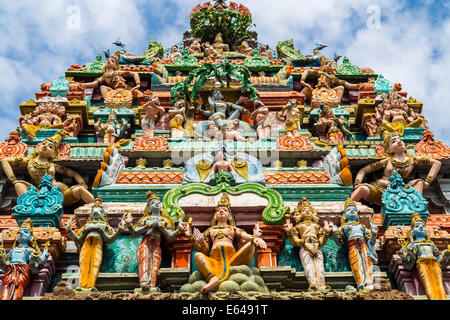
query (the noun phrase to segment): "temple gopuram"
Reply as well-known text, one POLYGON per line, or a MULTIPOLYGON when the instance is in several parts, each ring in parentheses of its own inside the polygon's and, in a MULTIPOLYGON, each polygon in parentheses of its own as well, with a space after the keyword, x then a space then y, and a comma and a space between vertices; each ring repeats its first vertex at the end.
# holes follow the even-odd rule
POLYGON ((83 65, 74 64, 40 88, 19 106, 21 114, 17 128, 0 145, 1 172, 0 177, 0 300, 393 300, 447 300, 450 294, 450 148, 437 138, 423 114, 423 103, 394 79, 386 79, 380 71, 352 64, 349 56, 326 57, 322 52, 327 46, 317 42, 308 53, 295 48, 294 40, 280 39, 275 49, 258 41, 250 10, 244 5, 222 0, 216 0, 197 5, 190 13, 190 29, 180 36, 181 41, 168 48, 151 39, 142 54, 130 53, 120 38, 83 65))

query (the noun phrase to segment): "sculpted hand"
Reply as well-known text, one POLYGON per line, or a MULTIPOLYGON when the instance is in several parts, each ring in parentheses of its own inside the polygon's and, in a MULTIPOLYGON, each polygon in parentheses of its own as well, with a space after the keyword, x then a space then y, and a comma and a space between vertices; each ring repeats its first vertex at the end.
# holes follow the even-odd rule
POLYGON ((181 231, 179 232, 183 232, 185 230, 184 225, 183 219, 180 217, 178 221, 178 229, 181 231))
POLYGON ((286 220, 286 224, 283 225, 283 228, 285 232, 288 232, 292 230, 293 228, 293 226, 291 222, 290 223, 290 218, 287 218, 286 220))
POLYGON ((132 211, 130 209, 127 213, 126 218, 125 217, 124 222, 127 224, 131 224, 132 222, 132 214, 131 216, 132 211))
POLYGON ((328 221, 324 221, 324 226, 323 228, 325 232, 330 233, 331 233, 333 229, 333 225, 331 221, 330 224, 328 221))
POLYGON ((193 233, 193 235, 196 241, 200 242, 204 240, 204 236, 203 235, 199 230, 200 229, 194 228, 193 233))
POLYGON ((263 249, 267 249, 267 245, 265 241, 263 239, 259 238, 255 238, 254 240, 254 244, 258 247, 263 249))
POLYGON ((66 222, 65 227, 66 231, 71 230, 72 230, 72 225, 74 218, 75 217, 71 217, 67 223, 66 222))
POLYGON ((185 236, 189 238, 192 236, 192 232, 189 224, 188 222, 187 227, 184 231, 185 232, 185 236))
POLYGON ((260 228, 259 223, 256 223, 254 228, 253 231, 253 235, 259 238, 260 237, 262 236, 262 232, 260 228))

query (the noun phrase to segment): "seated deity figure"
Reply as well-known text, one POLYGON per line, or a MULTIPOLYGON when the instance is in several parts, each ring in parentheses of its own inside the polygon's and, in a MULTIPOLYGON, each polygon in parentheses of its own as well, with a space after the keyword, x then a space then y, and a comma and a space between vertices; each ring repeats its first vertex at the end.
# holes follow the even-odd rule
POLYGON ((286 135, 291 136, 300 136, 301 122, 300 124, 301 118, 301 114, 298 108, 297 109, 298 101, 295 99, 290 99, 286 105, 283 110, 277 113, 276 114, 277 119, 285 124, 286 135))
POLYGON ((320 248, 325 245, 333 228, 324 220, 324 228, 320 227, 316 209, 312 207, 311 203, 305 198, 299 202, 297 207, 294 211, 293 216, 295 223, 294 227, 290 221, 290 218, 287 219, 284 228, 292 245, 300 247, 299 256, 309 284, 309 289, 316 290, 330 289, 325 283, 325 274, 323 253, 320 248))
POLYGON ((241 53, 247 56, 251 56, 253 54, 253 50, 255 50, 249 46, 248 42, 244 40, 238 48, 237 52, 241 53))
POLYGON ((205 60, 208 62, 212 62, 212 63, 217 61, 219 57, 219 53, 218 52, 210 43, 211 42, 205 42, 201 44, 205 54, 205 60))
POLYGON ((250 265, 254 256, 255 246, 264 249, 268 248, 265 242, 261 237, 262 234, 257 224, 253 230, 253 236, 236 226, 235 221, 230 208, 230 201, 228 196, 225 192, 217 205, 215 212, 211 221, 211 227, 202 233, 196 228, 192 230, 189 224, 185 234, 191 242, 194 248, 198 251, 195 255, 195 262, 199 270, 208 283, 202 288, 201 293, 205 294, 218 286, 230 277, 230 267, 240 265, 250 265), (235 240, 240 244, 240 248, 237 252, 233 245, 235 240))
POLYGON ((264 138, 267 138, 271 136, 271 125, 269 117, 268 119, 269 114, 269 110, 264 104, 261 100, 258 99, 254 101, 255 110, 251 113, 251 119, 255 120, 257 135, 258 133, 258 139, 261 140, 264 138))
POLYGON ((38 274, 48 260, 49 254, 45 244, 42 253, 33 235, 33 225, 31 219, 27 219, 22 224, 19 229, 13 245, 10 251, 6 254, 6 250, 0 247, 0 269, 4 270, 4 275, 2 280, 3 288, 0 296, 0 300, 20 300, 23 296, 25 288, 29 285, 31 274, 38 274))
POLYGON ((94 125, 96 131, 97 137, 97 142, 102 143, 107 143, 114 144, 118 143, 121 145, 125 145, 130 141, 125 139, 126 134, 131 125, 127 121, 124 117, 120 123, 118 119, 117 114, 113 109, 109 115, 106 123, 102 123, 100 117, 94 125))
POLYGON ((402 244, 402 248, 399 252, 406 270, 412 270, 415 266, 416 268, 429 300, 446 300, 446 292, 443 283, 443 279, 441 266, 448 264, 450 257, 450 250, 445 250, 440 257, 439 250, 431 240, 429 236, 423 220, 418 213, 411 214, 411 227, 408 233, 407 239, 402 244))
POLYGON ((8 179, 14 186, 18 196, 27 193, 29 187, 33 185, 37 187, 40 185, 42 177, 48 174, 54 179, 57 173, 73 178, 79 184, 70 187, 60 182, 54 182, 54 185, 59 186, 64 196, 64 206, 69 206, 75 204, 82 199, 86 203, 91 203, 94 199, 93 195, 88 190, 88 186, 80 174, 70 168, 54 163, 59 157, 59 148, 61 140, 63 140, 66 134, 64 130, 59 130, 53 137, 47 138, 36 146, 33 153, 30 157, 18 157, 3 159, 2 164, 3 169, 8 179), (31 178, 32 184, 26 181, 21 180, 17 180, 14 174, 13 167, 26 167, 27 171, 31 178))
POLYGON ((389 179, 395 169, 401 175, 404 180, 409 177, 413 170, 417 166, 431 166, 427 177, 425 181, 421 179, 413 179, 407 183, 422 195, 424 189, 428 188, 437 175, 441 166, 441 162, 430 157, 420 157, 409 154, 406 147, 399 134, 395 131, 391 132, 383 131, 383 141, 385 158, 379 161, 366 166, 359 170, 354 181, 354 190, 351 196, 352 201, 357 201, 364 199, 370 202, 381 203, 381 198, 389 183, 389 179), (367 174, 383 169, 382 177, 370 183, 361 183, 367 174))
POLYGON ((272 59, 272 54, 273 54, 272 50, 269 49, 269 45, 265 44, 260 47, 259 55, 263 57, 268 57, 266 58, 272 59))
POLYGON ((337 243, 348 248, 349 260, 353 275, 357 286, 356 290, 365 289, 373 289, 373 264, 377 264, 378 260, 374 247, 378 230, 376 225, 371 222, 371 229, 369 229, 359 222, 359 218, 358 211, 356 207, 356 203, 349 198, 346 202, 344 207, 344 211, 341 222, 341 226, 339 228, 331 223, 333 235, 337 243))
POLYGON ((175 45, 171 47, 171 52, 168 56, 169 59, 174 59, 182 56, 182 53, 181 53, 176 45, 175 45))
POLYGON ((112 243, 116 240, 120 233, 124 228, 123 224, 119 224, 119 230, 115 231, 108 223, 108 216, 104 209, 102 199, 96 198, 86 223, 76 233, 72 228, 72 224, 74 217, 71 217, 65 226, 68 236, 76 243, 77 247, 82 249, 79 251, 80 281, 80 287, 77 289, 84 291, 98 291, 95 287, 96 281, 99 273, 103 255, 103 243, 112 243))
POLYGON ((352 138, 353 134, 348 130, 349 124, 343 116, 337 118, 330 107, 321 105, 321 112, 319 115, 319 119, 314 125, 314 126, 319 134, 319 138, 328 141, 334 141, 341 142, 346 140, 346 136, 352 138))
POLYGON ((199 41, 194 39, 191 44, 188 48, 189 54, 192 55, 201 55, 202 53, 202 49, 201 45, 199 41))
POLYGON ((209 104, 211 109, 209 111, 205 111, 201 109, 201 104, 195 109, 205 116, 209 117, 209 120, 214 122, 214 123, 220 130, 224 130, 226 128, 226 124, 223 120, 235 120, 239 118, 242 112, 249 112, 241 106, 229 102, 223 101, 224 98, 220 90, 215 90, 212 94, 208 99, 209 104))
POLYGON ((134 225, 132 224, 131 209, 128 213, 124 223, 128 228, 132 236, 137 236, 144 235, 137 251, 137 257, 139 268, 139 282, 140 286, 143 290, 160 291, 157 285, 157 278, 161 263, 161 238, 164 237, 166 241, 171 241, 175 240, 177 236, 184 231, 184 226, 181 217, 178 222, 176 229, 171 218, 161 212, 162 207, 160 200, 152 191, 147 192, 147 205, 145 209, 143 217, 134 225))
POLYGON ((100 89, 103 99, 106 99, 110 91, 120 89, 130 90, 132 95, 135 97, 143 96, 143 93, 138 90, 141 84, 139 75, 135 72, 125 71, 120 71, 119 61, 120 59, 120 52, 116 52, 116 53, 108 57, 107 61, 102 71, 102 76, 96 79, 95 81, 83 84, 85 88, 97 88, 100 84, 100 89), (124 77, 133 77, 136 84, 135 88, 130 88, 126 83, 124 77))
POLYGON ((224 43, 221 33, 218 33, 215 38, 214 43, 213 41, 212 47, 216 50, 219 55, 223 53, 224 52, 229 52, 230 50, 229 45, 224 43))
POLYGON ((346 81, 340 79, 336 76, 336 72, 337 68, 334 66, 332 61, 324 57, 321 60, 321 66, 319 70, 312 69, 308 69, 303 72, 301 79, 300 84, 304 87, 301 92, 311 101, 313 89, 306 81, 307 78, 312 76, 319 77, 323 75, 329 80, 330 88, 334 89, 339 99, 339 103, 341 102, 345 89, 355 90, 359 90, 359 84, 353 84, 346 81))
POLYGON ((142 109, 146 110, 146 114, 142 117, 142 121, 143 135, 145 137, 151 137, 150 138, 154 136, 154 131, 156 124, 156 117, 161 113, 165 111, 163 107, 160 106, 160 101, 158 97, 152 93, 146 97, 146 103, 142 105, 142 109))

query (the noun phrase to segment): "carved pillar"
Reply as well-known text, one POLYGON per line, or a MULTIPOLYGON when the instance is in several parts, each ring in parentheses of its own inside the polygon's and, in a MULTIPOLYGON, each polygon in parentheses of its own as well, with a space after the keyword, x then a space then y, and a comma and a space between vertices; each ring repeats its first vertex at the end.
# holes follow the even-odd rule
POLYGON ((262 222, 259 222, 259 225, 262 232, 262 239, 267 243, 267 249, 263 249, 259 248, 256 249, 257 255, 256 260, 256 264, 258 268, 263 267, 273 267, 277 266, 277 257, 279 253, 284 242, 285 234, 282 228, 282 225, 267 225, 262 222))
POLYGON ((172 256, 171 268, 191 268, 192 248, 191 244, 189 240, 186 236, 182 235, 183 236, 178 236, 176 240, 167 244, 168 249, 172 256))

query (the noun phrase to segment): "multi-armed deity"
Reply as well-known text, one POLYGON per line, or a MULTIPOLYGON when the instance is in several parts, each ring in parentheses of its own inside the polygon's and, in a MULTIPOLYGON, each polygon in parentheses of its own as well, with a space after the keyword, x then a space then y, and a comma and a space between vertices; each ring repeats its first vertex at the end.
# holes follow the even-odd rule
POLYGON ((374 247, 378 230, 377 226, 371 222, 371 230, 364 226, 359 220, 358 210, 355 202, 350 199, 346 201, 340 227, 333 226, 333 235, 340 244, 347 247, 349 260, 353 275, 357 285, 357 289, 374 289, 373 264, 377 264, 378 260, 374 247))
POLYGON ((294 227, 290 221, 290 216, 287 220, 284 228, 292 245, 300 247, 299 256, 309 284, 309 288, 314 290, 329 289, 325 282, 325 274, 323 254, 320 248, 325 245, 333 227, 325 220, 323 229, 319 224, 319 219, 317 215, 317 211, 305 197, 303 200, 299 202, 297 207, 294 211, 293 216, 295 223, 294 227))
POLYGON ((261 232, 256 225, 252 235, 237 227, 231 211, 229 196, 225 192, 218 203, 214 214, 211 220, 211 227, 202 233, 196 228, 192 230, 190 226, 186 229, 185 234, 190 240, 194 248, 198 251, 195 255, 195 260, 196 264, 207 283, 200 291, 204 294, 216 288, 224 281, 228 279, 230 275, 230 267, 240 265, 250 265, 254 256, 256 246, 265 249, 267 246, 265 242, 261 237, 261 232), (236 252, 233 241, 237 241, 239 250, 236 252))
POLYGON ((178 226, 176 228, 171 218, 161 212, 162 207, 159 198, 150 190, 147 194, 147 205, 145 209, 144 216, 134 226, 132 223, 131 211, 129 211, 124 222, 128 228, 132 236, 144 235, 137 252, 137 257, 139 268, 139 286, 144 290, 154 290, 159 291, 157 284, 157 278, 161 263, 161 237, 163 237, 168 241, 174 241, 178 235, 183 232, 184 228, 183 222, 181 218, 178 222, 178 226))
POLYGON ((103 256, 103 243, 110 243, 114 242, 124 228, 123 224, 119 225, 119 230, 115 231, 108 223, 108 216, 105 210, 101 198, 96 198, 92 207, 89 216, 86 222, 81 228, 76 231, 72 230, 72 225, 73 217, 68 221, 65 227, 68 235, 78 245, 79 250, 80 282, 80 289, 85 290, 96 291, 95 285, 98 277, 103 256))
POLYGON ((354 184, 355 188, 351 196, 352 200, 358 201, 362 198, 372 202, 380 203, 382 194, 386 189, 389 184, 389 179, 395 169, 405 180, 410 175, 416 166, 431 166, 430 170, 426 179, 416 179, 409 181, 409 185, 422 194, 423 190, 429 187, 437 175, 441 166, 441 162, 435 159, 428 157, 420 157, 409 154, 406 147, 399 134, 395 131, 389 132, 384 130, 384 152, 385 158, 379 161, 366 166, 361 169, 356 176, 354 184), (361 183, 367 174, 379 170, 383 170, 383 176, 371 183, 361 183))
POLYGON ((72 169, 54 162, 59 158, 59 147, 66 134, 64 130, 60 130, 52 137, 46 139, 37 145, 33 153, 30 157, 20 157, 10 158, 2 160, 2 165, 6 175, 15 188, 16 192, 18 196, 25 194, 31 185, 38 187, 40 185, 42 177, 47 174, 54 178, 56 173, 58 173, 73 178, 79 184, 70 187, 60 182, 54 182, 60 189, 64 196, 64 206, 70 206, 82 200, 86 203, 91 203, 94 199, 93 195, 88 191, 88 187, 81 175, 72 169), (32 184, 26 181, 21 180, 17 180, 14 174, 13 167, 26 167, 32 181, 32 184))
POLYGON ((402 248, 399 252, 406 270, 412 270, 415 266, 421 281, 425 289, 427 297, 431 300, 446 300, 446 292, 443 283, 443 279, 441 266, 447 265, 450 260, 450 250, 448 249, 440 254, 439 250, 436 246, 430 239, 425 223, 418 213, 411 214, 411 225, 406 241, 402 239, 401 241, 402 248))
POLYGON ((11 249, 7 254, 3 248, 3 242, 0 251, 0 268, 5 271, 2 282, 3 288, 0 296, 0 300, 19 300, 23 297, 24 290, 30 283, 31 274, 37 274, 45 265, 49 257, 47 246, 41 251, 33 235, 33 225, 32 220, 28 219, 23 222, 17 233, 17 236, 11 249))

